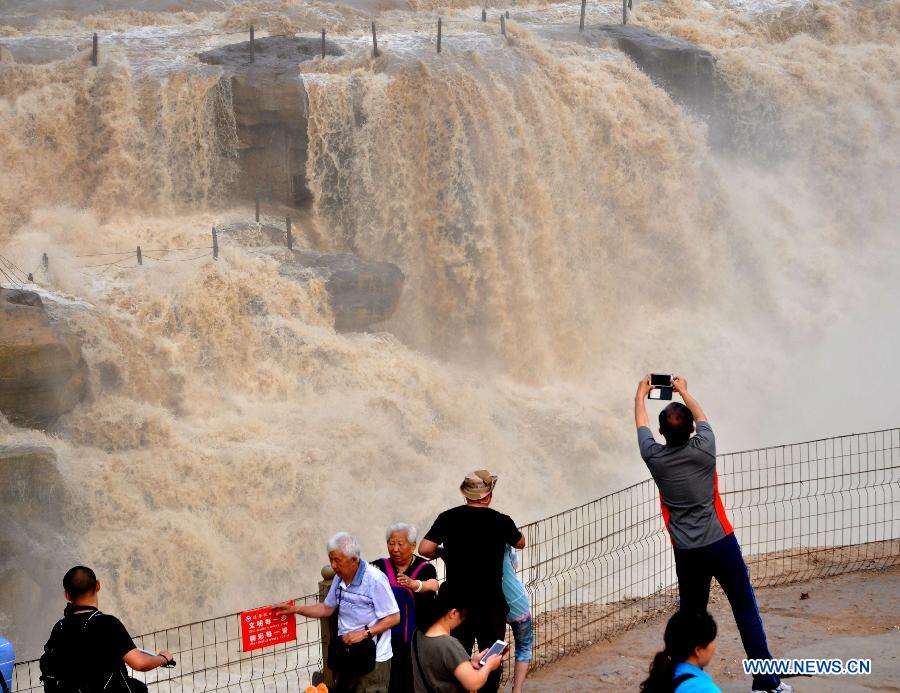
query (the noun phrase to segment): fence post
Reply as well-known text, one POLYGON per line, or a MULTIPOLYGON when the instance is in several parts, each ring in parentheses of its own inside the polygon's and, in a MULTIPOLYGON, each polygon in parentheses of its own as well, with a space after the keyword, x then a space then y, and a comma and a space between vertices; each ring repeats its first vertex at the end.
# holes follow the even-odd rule
POLYGON ((219 249, 217 235, 217 231, 215 226, 213 226, 212 229, 213 254, 213 259, 218 260, 219 249))
POLYGON ((373 54, 373 57, 377 58, 379 54, 377 44, 376 26, 374 20, 372 23, 373 54))
POLYGON ((583 32, 584 28, 585 21, 586 5, 586 0, 582 0, 581 5, 580 21, 580 25, 579 30, 583 32))
POLYGON ((623 25, 627 25, 627 10, 628 0, 623 0, 622 9, 623 25))
POLYGON ((41 262, 42 268, 47 273, 49 262, 47 253, 43 253, 41 262))
POLYGON ((506 37, 506 33, 505 18, 503 14, 500 15, 501 34, 506 37))
POLYGON ((255 62, 255 45, 254 28, 252 24, 250 27, 250 62, 255 62))
POLYGON ((287 246, 289 250, 292 250, 293 243, 291 219, 288 215, 286 218, 286 230, 287 246))
POLYGON ((255 221, 258 223, 260 220, 260 193, 258 189, 255 192, 255 221))
POLYGON ((98 37, 97 33, 94 33, 92 39, 92 55, 91 59, 92 65, 96 67, 98 64, 98 37))
POLYGON ((442 18, 440 17, 438 18, 437 39, 437 53, 440 54, 441 52, 442 27, 442 18))
POLYGON ((481 20, 482 22, 486 22, 487 16, 486 9, 483 8, 482 11, 481 20))
POLYGON ((326 56, 326 31, 324 27, 321 32, 321 51, 323 60, 326 56))
MULTIPOLYGON (((327 656, 333 628, 336 624, 336 620, 337 614, 335 613, 329 619, 320 619, 321 637, 322 655, 324 683, 330 690, 334 684, 334 677, 332 672, 328 666, 327 656)), ((319 603, 323 602, 329 591, 335 575, 329 564, 322 567, 321 572, 322 579, 319 583, 318 597, 319 603)), ((336 632, 336 626, 333 630, 336 632)))
POLYGON ((138 244, 136 251, 137 260, 137 264, 142 267, 142 253, 141 248, 138 244))

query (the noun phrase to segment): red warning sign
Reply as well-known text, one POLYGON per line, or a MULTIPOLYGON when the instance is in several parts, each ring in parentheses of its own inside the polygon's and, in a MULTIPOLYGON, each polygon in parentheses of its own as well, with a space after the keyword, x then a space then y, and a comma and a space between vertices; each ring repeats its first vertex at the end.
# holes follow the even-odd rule
MULTIPOLYGON (((278 616, 272 614, 272 606, 267 606, 244 612, 240 614, 243 651, 248 651, 296 640, 296 620, 294 614, 278 616)), ((289 602, 293 606, 293 601, 289 602)))

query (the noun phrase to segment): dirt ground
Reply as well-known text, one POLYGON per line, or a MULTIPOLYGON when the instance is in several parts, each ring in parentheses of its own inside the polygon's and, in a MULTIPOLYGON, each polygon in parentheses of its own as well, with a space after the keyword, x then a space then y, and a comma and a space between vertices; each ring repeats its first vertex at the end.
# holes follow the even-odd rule
MULTIPOLYGON (((787 679, 798 693, 869 691, 900 691, 900 565, 885 570, 862 572, 781 586, 758 589, 756 593, 772 653, 775 657, 798 658, 872 658, 872 674, 867 676, 825 676, 787 679), (808 593, 810 598, 801 600, 801 593, 808 593)), ((654 653, 662 647, 662 633, 668 616, 664 614, 612 640, 598 643, 577 654, 537 671, 529 678, 526 690, 615 691, 637 690, 654 653)), ((723 691, 751 691, 751 678, 742 674, 741 663, 744 654, 727 600, 720 594, 709 606, 719 626, 717 655, 707 670, 723 691)))

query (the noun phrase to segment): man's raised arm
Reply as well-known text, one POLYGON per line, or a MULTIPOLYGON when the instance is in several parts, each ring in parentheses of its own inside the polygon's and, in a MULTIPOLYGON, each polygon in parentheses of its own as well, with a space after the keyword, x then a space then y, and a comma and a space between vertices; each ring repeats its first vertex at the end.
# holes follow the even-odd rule
POLYGON ((673 379, 673 389, 681 396, 684 403, 690 410, 696 423, 700 421, 706 422, 707 418, 699 403, 689 394, 687 381, 682 375, 676 375, 673 379))
POLYGON ((644 378, 639 382, 635 398, 635 423, 637 428, 645 427, 649 427, 649 418, 646 409, 645 400, 651 389, 650 384, 650 372, 644 376, 644 378))

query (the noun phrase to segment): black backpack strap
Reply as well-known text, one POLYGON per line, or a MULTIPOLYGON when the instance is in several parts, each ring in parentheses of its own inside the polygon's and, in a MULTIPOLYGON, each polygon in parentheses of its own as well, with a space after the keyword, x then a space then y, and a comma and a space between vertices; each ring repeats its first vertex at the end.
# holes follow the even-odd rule
POLYGON ((10 693, 9 685, 8 687, 5 677, 1 671, 0 674, 0 689, 2 689, 2 693, 10 693))
POLYGON ((672 682, 672 691, 674 692, 681 684, 687 680, 695 677, 694 673, 684 673, 674 678, 672 682))
MULTIPOLYGON (((425 671, 421 664, 417 644, 420 631, 413 634, 412 643, 412 650, 419 673, 423 683, 425 686, 427 693, 436 693, 434 689, 430 684, 425 671)), ((426 637, 423 633, 420 637, 426 637)))

